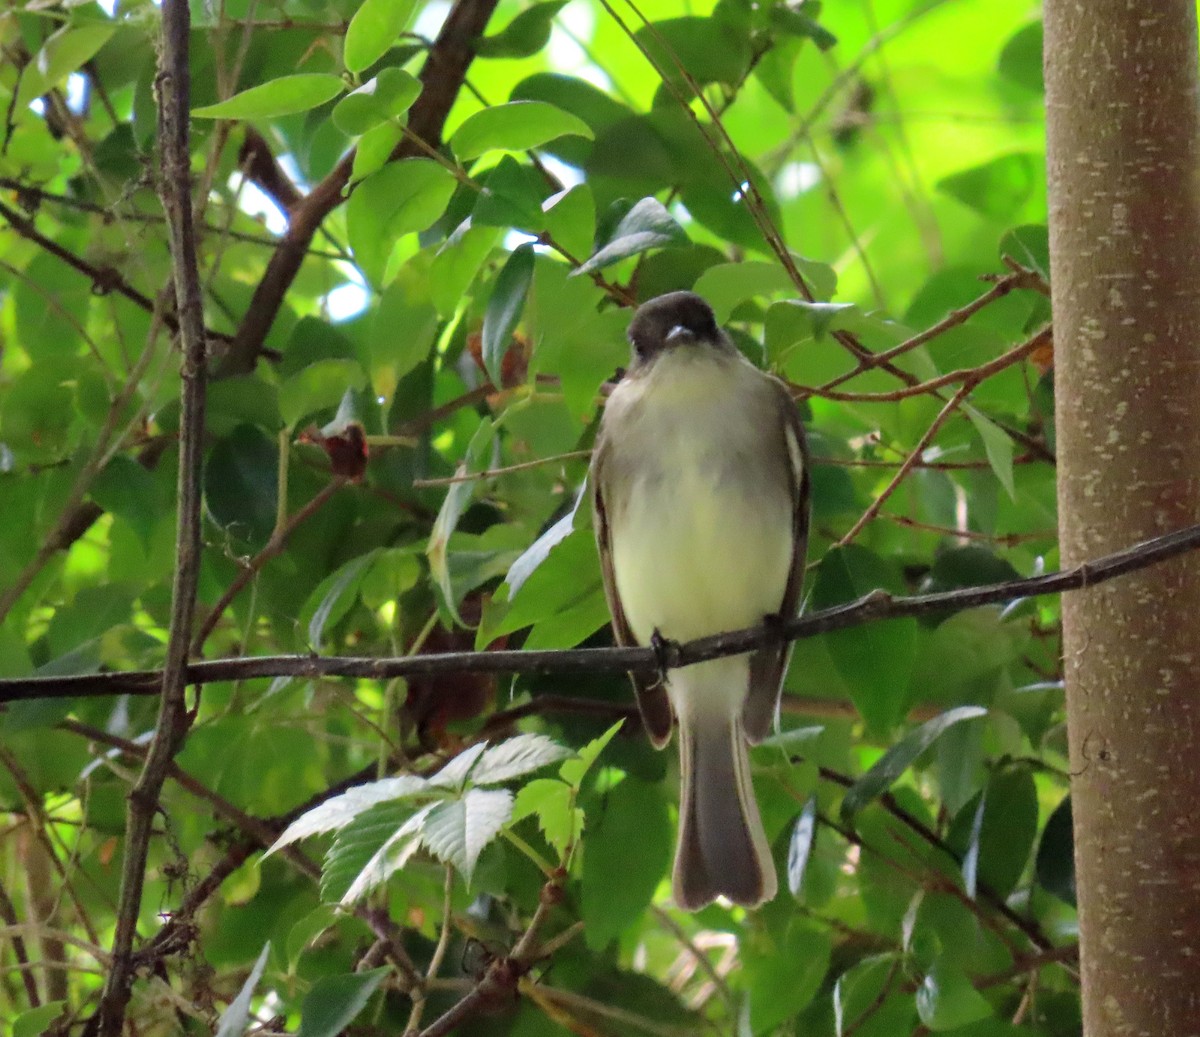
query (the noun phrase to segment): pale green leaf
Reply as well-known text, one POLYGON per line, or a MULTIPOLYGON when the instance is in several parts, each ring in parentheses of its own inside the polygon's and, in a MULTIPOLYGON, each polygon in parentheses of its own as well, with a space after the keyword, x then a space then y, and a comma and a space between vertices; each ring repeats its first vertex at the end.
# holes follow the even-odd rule
POLYGON ((430 852, 462 873, 468 885, 481 852, 498 834, 512 816, 513 794, 505 789, 473 789, 468 790, 462 798, 438 804, 426 817, 423 827, 424 842, 430 852))
POLYGON ((656 198, 643 198, 634 205, 618 224, 608 242, 576 270, 574 274, 586 274, 603 268, 621 260, 654 248, 683 244, 688 241, 687 234, 661 203, 656 198))
POLYGON ((200 118, 229 119, 254 119, 269 118, 308 111, 331 100, 343 91, 344 85, 340 77, 328 74, 304 73, 279 78, 241 92, 221 102, 193 109, 191 115, 200 118))
POLYGON ((577 116, 543 101, 516 101, 486 108, 469 116, 455 132, 450 141, 451 148, 460 161, 467 162, 491 150, 525 151, 568 134, 593 139, 594 135, 589 125, 577 116))
POLYGON ((343 50, 343 60, 349 72, 358 73, 372 65, 390 49, 406 26, 417 5, 417 0, 363 0, 347 28, 343 50))

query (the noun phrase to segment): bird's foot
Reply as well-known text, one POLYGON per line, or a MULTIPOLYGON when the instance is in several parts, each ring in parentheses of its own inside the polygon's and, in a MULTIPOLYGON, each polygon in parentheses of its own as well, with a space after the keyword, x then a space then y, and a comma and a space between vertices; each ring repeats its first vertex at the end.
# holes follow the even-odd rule
POLYGON ((659 683, 666 685, 667 677, 667 670, 673 665, 678 665, 678 658, 680 647, 676 641, 664 637, 656 627, 650 636, 650 646, 654 652, 658 669, 659 683))

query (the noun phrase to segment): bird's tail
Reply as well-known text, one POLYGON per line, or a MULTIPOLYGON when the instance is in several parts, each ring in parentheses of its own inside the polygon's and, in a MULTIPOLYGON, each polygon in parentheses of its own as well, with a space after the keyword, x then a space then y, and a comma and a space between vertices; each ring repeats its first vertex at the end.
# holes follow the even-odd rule
POLYGON ((673 874, 673 892, 679 908, 697 910, 721 895, 736 903, 752 907, 773 898, 777 890, 777 877, 751 783, 747 746, 739 709, 731 713, 710 709, 696 709, 690 717, 680 717, 681 793, 679 838, 673 874))

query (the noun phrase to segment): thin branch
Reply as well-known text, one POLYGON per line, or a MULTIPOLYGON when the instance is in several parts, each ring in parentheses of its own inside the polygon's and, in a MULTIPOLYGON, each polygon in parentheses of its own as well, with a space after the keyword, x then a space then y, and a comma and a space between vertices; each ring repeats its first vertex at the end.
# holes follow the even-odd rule
POLYGON ((938 431, 976 386, 976 379, 971 379, 966 381, 945 405, 929 426, 909 455, 884 489, 864 512, 846 534, 838 541, 836 546, 841 547, 851 542, 858 534, 875 516, 889 497, 894 493, 932 441, 938 431))
MULTIPOLYGON (((1010 602, 1019 599, 1088 588, 1200 548, 1200 523, 1137 544, 1073 568, 1039 576, 929 594, 898 597, 878 589, 858 599, 778 624, 765 624, 662 647, 665 664, 671 668, 754 650, 783 638, 796 641, 885 619, 922 616, 1010 602)), ((659 654, 649 646, 533 651, 518 650, 438 653, 417 656, 377 657, 265 656, 194 662, 187 669, 188 684, 275 677, 387 679, 455 673, 553 674, 652 673, 660 667, 659 654)), ((162 678, 160 669, 57 677, 0 678, 0 704, 31 699, 153 694, 162 678)))
POLYGON ((205 643, 232 602, 269 561, 281 553, 295 530, 327 503, 346 482, 346 478, 336 477, 325 486, 294 514, 274 530, 263 549, 242 566, 202 624, 192 640, 191 649, 192 656, 201 654, 205 643))
POLYGON ((190 722, 185 701, 187 667, 201 552, 201 481, 207 369, 207 343, 192 218, 189 127, 190 95, 189 64, 190 11, 187 0, 165 0, 162 10, 161 51, 157 81, 159 114, 160 196, 167 217, 182 356, 180 442, 176 560, 169 631, 159 714, 146 762, 129 797, 123 867, 113 947, 113 962, 96 1015, 89 1022, 88 1031, 95 1025, 100 1037, 120 1037, 133 979, 133 947, 141 905, 152 825, 161 790, 190 722))

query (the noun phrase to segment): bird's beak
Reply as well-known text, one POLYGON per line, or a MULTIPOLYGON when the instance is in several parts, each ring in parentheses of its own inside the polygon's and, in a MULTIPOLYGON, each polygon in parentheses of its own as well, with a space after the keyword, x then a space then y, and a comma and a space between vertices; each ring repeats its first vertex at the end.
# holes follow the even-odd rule
POLYGON ((684 325, 674 325, 667 334, 664 341, 668 345, 674 345, 684 341, 692 340, 694 337, 693 333, 684 325))

